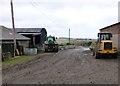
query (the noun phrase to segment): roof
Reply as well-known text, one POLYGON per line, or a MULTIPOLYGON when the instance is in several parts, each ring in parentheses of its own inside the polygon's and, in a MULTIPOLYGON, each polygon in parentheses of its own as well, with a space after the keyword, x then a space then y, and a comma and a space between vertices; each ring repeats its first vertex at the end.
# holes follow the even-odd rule
POLYGON ((32 33, 34 32, 27 33, 23 32, 25 33, 20 33, 18 34, 25 35, 40 35, 42 33, 32 33))
MULTIPOLYGON (((3 37, 0 37, 0 40, 13 40, 14 39, 13 30, 11 29, 9 29, 3 26, 0 26, 0 32, 2 35, 1 36, 3 37)), ((17 33, 15 33, 15 36, 16 40, 30 40, 30 38, 28 38, 17 33)))
POLYGON ((43 30, 47 31, 46 30, 45 28, 16 28, 16 32, 21 33, 25 32, 23 33, 32 32, 41 32, 43 30))
POLYGON ((111 32, 105 32, 107 31, 103 32, 99 32, 100 34, 104 33, 102 34, 106 34, 110 33, 111 35, 111 32))
POLYGON ((120 24, 120 22, 113 24, 100 29, 101 30, 103 30, 113 26, 118 25, 120 24))

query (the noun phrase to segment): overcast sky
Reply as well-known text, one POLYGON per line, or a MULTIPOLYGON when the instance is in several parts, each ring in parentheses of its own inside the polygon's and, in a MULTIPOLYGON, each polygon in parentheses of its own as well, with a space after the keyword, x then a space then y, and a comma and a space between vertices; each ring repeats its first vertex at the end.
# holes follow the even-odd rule
MULTIPOLYGON (((99 29, 118 22, 118 1, 120 0, 13 0, 14 2, 14 8, 15 26, 16 28, 25 27, 32 27, 43 28, 43 27, 47 29, 48 35, 53 35, 59 37, 68 37, 68 32, 70 27, 71 31, 71 37, 76 38, 96 38, 99 31, 99 29)), ((10 27, 12 27, 11 19, 10 6, 10 0, 1 0, 0 3, 0 11, 1 9, 0 18, 0 25, 3 25, 9 28, 10 27)))

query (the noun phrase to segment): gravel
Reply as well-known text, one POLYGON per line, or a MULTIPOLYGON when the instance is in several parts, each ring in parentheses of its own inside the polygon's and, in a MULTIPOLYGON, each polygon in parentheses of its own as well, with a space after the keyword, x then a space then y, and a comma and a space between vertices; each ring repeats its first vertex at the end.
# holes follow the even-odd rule
POLYGON ((34 59, 30 61, 26 62, 22 64, 16 65, 10 68, 6 69, 3 70, 3 83, 8 84, 118 84, 118 61, 119 60, 110 58, 108 59, 96 59, 91 55, 91 51, 87 48, 81 47, 81 46, 79 47, 74 48, 76 49, 72 49, 62 50, 57 53, 45 53, 41 55, 39 55, 34 59))

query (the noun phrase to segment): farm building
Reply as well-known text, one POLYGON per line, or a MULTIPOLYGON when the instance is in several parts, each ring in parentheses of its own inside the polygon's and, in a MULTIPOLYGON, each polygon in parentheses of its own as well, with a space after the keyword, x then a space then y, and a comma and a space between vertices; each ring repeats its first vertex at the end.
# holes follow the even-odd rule
MULTIPOLYGON (((5 53, 10 52, 12 56, 14 52, 14 37, 13 33, 14 33, 12 29, 9 29, 3 26, 0 26, 0 34, 1 32, 0 36, 1 34, 0 39, 0 45, 2 52, 1 50, 2 54, 5 53)), ((23 54, 23 49, 22 51, 23 48, 28 47, 29 47, 29 42, 30 38, 28 38, 17 33, 15 33, 16 43, 16 48, 18 49, 19 53, 23 54), (21 46, 22 48, 21 50, 20 48, 21 46)))
POLYGON ((113 35, 112 39, 116 47, 120 50, 120 22, 118 23, 116 23, 109 26, 105 27, 101 29, 100 28, 100 32, 111 32, 113 35))
POLYGON ((47 32, 45 28, 16 28, 16 32, 20 34, 29 38, 30 38, 30 45, 32 45, 33 46, 38 44, 42 45, 46 39, 47 35, 47 32))

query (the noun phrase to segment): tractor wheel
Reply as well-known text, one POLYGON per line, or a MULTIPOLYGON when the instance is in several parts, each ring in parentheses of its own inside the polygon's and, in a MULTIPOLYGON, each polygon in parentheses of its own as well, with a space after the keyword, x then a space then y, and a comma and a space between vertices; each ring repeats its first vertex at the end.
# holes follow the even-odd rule
POLYGON ((97 59, 100 59, 100 57, 98 53, 96 51, 94 56, 96 60, 97 59))
POLYGON ((94 57, 95 55, 95 51, 93 49, 92 54, 94 57))
POLYGON ((56 52, 58 52, 58 48, 57 47, 56 52))
POLYGON ((45 52, 48 52, 48 50, 49 49, 45 48, 45 52))
POLYGON ((114 58, 117 58, 118 56, 117 52, 115 55, 114 53, 114 58))
POLYGON ((55 47, 54 52, 58 52, 58 48, 56 48, 55 47))

